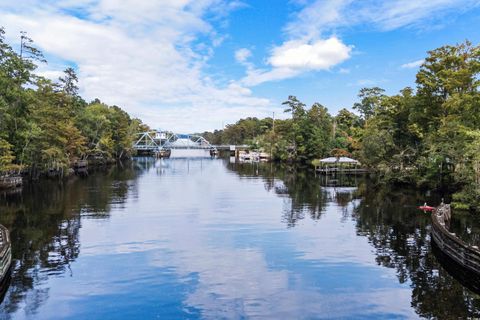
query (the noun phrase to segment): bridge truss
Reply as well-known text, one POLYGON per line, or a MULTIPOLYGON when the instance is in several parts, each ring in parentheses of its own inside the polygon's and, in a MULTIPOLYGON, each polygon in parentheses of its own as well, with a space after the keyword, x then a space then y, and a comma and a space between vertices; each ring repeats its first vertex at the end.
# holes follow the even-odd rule
POLYGON ((193 149, 216 150, 216 147, 212 145, 202 136, 191 134, 183 134, 161 131, 150 131, 138 133, 138 138, 133 145, 133 148, 138 151, 151 152, 160 152, 161 150, 172 149, 193 149))

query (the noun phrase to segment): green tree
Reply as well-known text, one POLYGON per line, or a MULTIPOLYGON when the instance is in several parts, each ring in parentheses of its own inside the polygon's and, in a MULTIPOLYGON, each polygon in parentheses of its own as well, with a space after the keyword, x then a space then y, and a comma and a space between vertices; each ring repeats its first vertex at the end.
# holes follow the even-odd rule
POLYGON ((64 76, 59 78, 61 88, 63 92, 67 95, 74 97, 78 95, 78 78, 74 69, 70 67, 68 67, 68 68, 64 70, 64 76))
POLYGON ((463 43, 455 46, 448 45, 428 52, 429 54, 417 75, 416 79, 418 90, 419 105, 414 114, 414 119, 425 132, 428 132, 436 130, 444 118, 450 115, 457 115, 461 117, 463 121, 470 123, 474 126, 480 126, 480 109, 478 88, 480 79, 479 81, 478 75, 480 71, 480 47, 472 45, 469 41, 463 43))
POLYGON ((333 136, 334 140, 333 143, 334 153, 339 153, 345 155, 349 155, 353 153, 359 149, 359 142, 361 134, 361 121, 360 117, 351 112, 344 108, 339 111, 337 115, 333 120, 333 136))
POLYGON ((353 109, 358 110, 363 120, 367 120, 374 115, 376 111, 380 108, 381 102, 385 96, 384 94, 385 90, 378 87, 371 88, 362 88, 357 96, 362 100, 359 102, 354 104, 353 109))
POLYGON ((62 107, 62 95, 58 93, 54 84, 50 80, 43 79, 37 82, 38 88, 35 96, 36 99, 30 108, 31 116, 30 128, 25 149, 22 154, 24 163, 29 165, 38 170, 54 169, 61 170, 67 169, 73 160, 83 153, 84 149, 85 140, 78 129, 77 129, 68 109, 62 107))
POLYGON ((14 158, 15 158, 11 149, 12 147, 10 143, 9 143, 5 140, 1 138, 0 139, 0 175, 5 172, 10 171, 13 167, 12 163, 13 163, 14 158))
POLYGON ((292 114, 292 118, 295 119, 299 119, 306 115, 305 114, 305 109, 306 105, 298 100, 296 96, 289 96, 287 100, 281 104, 287 107, 284 110, 284 112, 292 114))

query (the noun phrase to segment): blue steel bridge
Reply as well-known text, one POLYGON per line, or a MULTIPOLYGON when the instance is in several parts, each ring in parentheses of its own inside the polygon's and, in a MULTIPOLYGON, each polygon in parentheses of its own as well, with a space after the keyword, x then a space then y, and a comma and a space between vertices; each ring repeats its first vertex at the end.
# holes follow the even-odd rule
POLYGON ((228 150, 245 149, 249 147, 245 145, 240 145, 236 146, 232 145, 213 145, 202 136, 193 134, 182 134, 165 131, 158 131, 155 130, 151 131, 138 133, 138 138, 133 145, 133 148, 138 151, 156 153, 163 150, 176 149, 192 149, 215 150, 228 150))

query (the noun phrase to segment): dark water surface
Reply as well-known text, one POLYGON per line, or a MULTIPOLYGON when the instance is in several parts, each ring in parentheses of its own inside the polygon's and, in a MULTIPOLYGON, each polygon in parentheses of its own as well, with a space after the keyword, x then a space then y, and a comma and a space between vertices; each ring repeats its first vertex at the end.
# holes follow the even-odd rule
MULTIPOLYGON (((430 243, 429 216, 414 208, 426 197, 412 192, 373 188, 367 180, 343 177, 335 180, 315 177, 312 172, 288 169, 270 164, 233 164, 221 159, 179 159, 157 160, 145 158, 65 183, 45 182, 25 187, 23 192, 0 196, 0 222, 11 230, 14 264, 11 281, 0 308, 0 319, 85 319, 268 318, 281 319, 340 318, 389 319, 422 317, 448 319, 480 316, 480 297, 464 287, 444 270, 433 254, 430 243)), ((460 218, 457 224, 470 226, 460 218)))

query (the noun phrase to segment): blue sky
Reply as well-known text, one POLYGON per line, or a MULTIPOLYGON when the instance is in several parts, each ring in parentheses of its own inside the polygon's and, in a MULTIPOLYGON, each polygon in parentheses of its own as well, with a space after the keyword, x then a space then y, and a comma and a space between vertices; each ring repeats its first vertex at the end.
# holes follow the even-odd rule
POLYGON ((126 0, 122 1, 104 0, 26 0, 19 3, 0 1, 0 24, 5 27, 9 41, 17 46, 20 30, 27 31, 49 60, 49 64, 39 66, 39 74, 55 79, 66 66, 73 66, 78 71, 81 94, 88 99, 99 98, 109 104, 116 104, 153 127, 185 132, 215 129, 246 116, 270 116, 274 111, 277 117, 283 117, 281 102, 292 94, 309 105, 319 101, 334 114, 342 107, 351 108, 361 87, 380 86, 392 95, 405 86, 414 86, 415 74, 427 51, 448 44, 454 44, 468 39, 475 44, 479 44, 480 0, 432 0, 426 1, 404 0, 277 0, 273 1, 233 0, 126 0))

